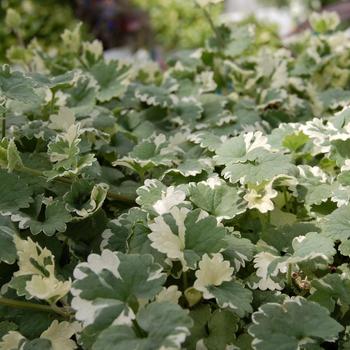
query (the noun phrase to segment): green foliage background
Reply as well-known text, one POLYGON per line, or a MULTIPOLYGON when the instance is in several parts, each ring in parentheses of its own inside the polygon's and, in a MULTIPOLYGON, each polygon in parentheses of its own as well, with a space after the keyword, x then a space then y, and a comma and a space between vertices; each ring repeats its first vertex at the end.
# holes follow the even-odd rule
POLYGON ((23 38, 24 44, 28 44, 31 40, 35 38, 42 44, 47 47, 52 47, 60 40, 60 36, 65 28, 72 28, 77 22, 74 16, 70 5, 70 1, 64 0, 60 1, 52 0, 2 0, 0 4, 0 23, 3 23, 0 27, 0 62, 6 61, 6 51, 14 45, 18 45, 18 41, 15 35, 3 24, 5 19, 7 9, 11 8, 17 11, 21 17, 21 27, 18 29, 23 38))
MULTIPOLYGON (((209 25, 192 0, 133 0, 133 2, 148 11, 157 41, 164 47, 168 49, 195 48, 203 45, 211 31, 209 25)), ((211 6, 210 12, 215 21, 222 11, 222 5, 211 6)))

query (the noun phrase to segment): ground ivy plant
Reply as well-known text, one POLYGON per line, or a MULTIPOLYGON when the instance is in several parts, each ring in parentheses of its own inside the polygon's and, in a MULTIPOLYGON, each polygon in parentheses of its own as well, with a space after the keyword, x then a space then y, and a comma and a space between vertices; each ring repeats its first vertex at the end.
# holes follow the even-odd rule
MULTIPOLYGON (((4 65, 0 70, 2 137, 0 144, 0 350, 110 349, 267 350, 350 349, 350 106, 350 40, 347 33, 336 31, 338 19, 332 14, 313 15, 313 30, 273 46, 261 45, 251 25, 213 25, 214 35, 204 47, 190 53, 178 53, 169 58, 167 70, 161 71, 154 63, 132 64, 104 60, 99 42, 81 42, 79 28, 64 32, 55 52, 47 52, 36 44, 29 45, 22 60, 16 60, 16 66, 4 65)), ((198 10, 209 16, 210 0, 198 2, 198 10)))

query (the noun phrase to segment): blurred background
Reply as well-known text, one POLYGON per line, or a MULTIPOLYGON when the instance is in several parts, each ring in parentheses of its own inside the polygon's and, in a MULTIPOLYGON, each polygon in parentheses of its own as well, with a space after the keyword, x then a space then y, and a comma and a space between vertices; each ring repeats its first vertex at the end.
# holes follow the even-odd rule
MULTIPOLYGON (((21 15, 21 33, 9 33, 6 26, 0 26, 0 57, 5 58, 7 49, 17 41, 16 34, 20 34, 21 39, 27 46, 35 36, 40 44, 48 47, 59 40, 61 34, 65 28, 73 28, 79 21, 83 21, 83 34, 87 39, 96 38, 101 40, 108 55, 112 57, 120 55, 127 55, 142 48, 148 51, 154 58, 161 53, 175 50, 190 49, 201 46, 210 34, 211 28, 192 0, 13 0, 1 0, 0 17, 3 22, 7 9, 12 7, 21 15)), ((350 1, 330 0, 226 0, 221 4, 211 7, 211 16, 216 21, 250 21, 263 25, 276 35, 287 36, 292 33, 301 31, 307 27, 306 19, 311 12, 326 9, 337 11, 341 18, 344 26, 348 26, 350 15, 350 1)))

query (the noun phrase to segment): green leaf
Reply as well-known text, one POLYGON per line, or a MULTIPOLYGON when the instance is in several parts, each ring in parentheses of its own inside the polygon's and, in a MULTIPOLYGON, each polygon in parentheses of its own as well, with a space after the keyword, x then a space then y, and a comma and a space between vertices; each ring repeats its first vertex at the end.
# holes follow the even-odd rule
POLYGON ((177 189, 173 186, 167 188, 167 187, 157 180, 146 180, 145 185, 138 188, 136 192, 139 195, 135 202, 140 205, 142 209, 149 211, 148 212, 153 215, 157 215, 165 213, 169 211, 172 207, 180 204, 184 202, 186 195, 181 189, 177 189))
POLYGON ((256 312, 252 315, 254 324, 249 327, 249 333, 254 337, 253 344, 253 348, 257 350, 269 350, 283 347, 286 350, 294 350, 300 347, 309 344, 319 344, 323 341, 333 342, 338 338, 338 334, 344 329, 341 325, 329 316, 328 310, 316 303, 308 301, 301 297, 297 297, 282 304, 268 303, 264 305, 256 312))
POLYGON ((239 318, 229 311, 217 309, 211 315, 210 306, 208 305, 201 305, 190 311, 190 316, 195 324, 193 326, 190 330, 191 334, 187 339, 185 345, 186 349, 194 350, 197 348, 197 344, 203 343, 208 349, 219 350, 225 350, 227 345, 232 344, 235 338, 235 334, 238 329, 239 318))
POLYGON ((349 309, 350 301, 350 280, 345 277, 338 274, 329 274, 319 279, 315 279, 311 281, 312 293, 309 299, 320 304, 325 307, 327 307, 332 313, 334 310, 335 304, 337 304, 342 308, 342 312, 345 313, 349 309))
MULTIPOLYGON (((120 215, 118 219, 111 220, 102 234, 103 240, 100 246, 104 249, 109 249, 113 251, 119 251, 124 253, 127 251, 128 247, 132 250, 133 245, 131 241, 128 246, 128 239, 131 237, 136 238, 138 231, 145 229, 149 232, 146 226, 147 224, 147 213, 139 208, 132 208, 129 212, 124 214, 120 215)), ((142 235, 144 239, 148 241, 146 235, 142 235)))
POLYGON ((190 268, 194 269, 197 263, 204 254, 215 253, 226 246, 225 237, 226 232, 224 228, 218 226, 216 219, 199 209, 191 211, 186 208, 173 207, 169 214, 165 214, 154 219, 154 223, 148 224, 152 232, 148 236, 152 243, 151 246, 160 252, 167 255, 168 258, 175 261, 181 261, 184 270, 190 268))
POLYGON ((247 154, 246 144, 245 144, 243 135, 239 135, 241 136, 234 137, 223 143, 215 150, 216 155, 215 158, 216 162, 220 165, 227 164, 232 162, 234 163, 244 161, 247 154))
POLYGON ((198 158, 200 159, 185 159, 179 164, 178 164, 176 168, 173 168, 166 171, 165 174, 179 174, 185 177, 196 176, 200 174, 204 171, 205 171, 210 174, 211 170, 211 166, 207 164, 209 163, 210 165, 210 159, 202 158, 198 158))
POLYGON ((67 227, 66 223, 68 223, 72 219, 70 215, 67 211, 64 204, 59 201, 54 201, 46 206, 45 211, 44 217, 41 221, 39 218, 31 220, 30 224, 30 228, 31 232, 35 235, 41 232, 45 232, 44 233, 49 236, 53 236, 57 231, 62 232, 66 231, 67 227))
POLYGON ((185 347, 191 350, 195 350, 198 342, 208 336, 207 324, 211 316, 211 311, 209 305, 200 305, 192 310, 191 309, 189 315, 193 321, 193 325, 190 330, 190 334, 185 343, 185 347))
POLYGON ((225 182, 216 178, 210 178, 206 181, 190 185, 189 189, 190 199, 196 206, 221 219, 231 219, 239 214, 243 213, 246 209, 246 203, 240 194, 238 189, 227 185, 225 182))
POLYGON ((207 132, 203 131, 205 132, 201 132, 193 133, 191 134, 189 139, 196 144, 198 144, 201 148, 205 148, 212 152, 216 150, 222 145, 222 141, 219 136, 214 134, 210 132, 207 132))
POLYGON ((304 236, 310 232, 319 232, 320 230, 317 226, 311 223, 298 222, 291 225, 287 224, 279 227, 275 229, 271 227, 269 229, 262 233, 261 239, 269 245, 274 248, 281 252, 292 252, 292 243, 294 238, 300 236, 304 236))
POLYGON ((5 24, 10 30, 14 30, 18 29, 21 25, 21 17, 19 13, 15 10, 11 8, 10 8, 6 11, 5 24))
POLYGON ((285 90, 281 88, 267 88, 269 89, 264 89, 261 94, 261 100, 259 106, 258 104, 258 108, 262 110, 266 110, 270 107, 273 107, 281 105, 286 100, 288 95, 287 94, 286 90, 285 90))
POLYGON ((225 260, 229 260, 234 267, 237 272, 241 267, 245 267, 247 262, 252 261, 256 249, 255 245, 248 239, 244 238, 240 238, 233 235, 230 235, 225 239, 228 245, 226 249, 222 253, 225 259, 225 260))
POLYGON ((18 151, 15 143, 13 139, 11 139, 8 145, 7 152, 7 156, 8 168, 9 172, 11 172, 17 169, 21 169, 23 166, 22 160, 18 151))
POLYGON ((203 109, 200 102, 193 98, 183 97, 185 98, 180 99, 174 106, 172 111, 174 115, 174 120, 181 119, 182 123, 193 125, 200 119, 203 111, 203 109))
POLYGON ((341 106, 345 105, 350 97, 350 91, 347 91, 340 88, 331 88, 327 90, 326 90, 321 93, 319 97, 325 108, 326 109, 335 109, 341 106))
POLYGON ((0 169, 0 194, 1 192, 0 201, 0 211, 4 213, 8 213, 16 210, 20 208, 27 208, 33 200, 31 196, 32 192, 27 183, 16 175, 7 173, 6 171, 0 169))
POLYGON ((10 331, 14 331, 18 329, 18 327, 15 323, 7 321, 1 321, 0 324, 0 339, 6 334, 10 331))
POLYGON ((318 33, 324 33, 335 30, 338 25, 339 25, 340 21, 339 15, 335 12, 323 12, 321 13, 313 13, 310 17, 310 24, 313 30, 318 33))
POLYGON ((37 339, 30 341, 26 342, 23 346, 23 350, 52 350, 52 344, 50 340, 46 339, 37 339))
POLYGON ((99 85, 99 90, 97 94, 97 99, 101 102, 105 102, 111 100, 112 98, 119 97, 123 94, 126 89, 126 83, 129 73, 130 68, 127 66, 122 66, 117 63, 112 61, 107 63, 102 60, 95 65, 91 68, 90 72, 97 81, 99 85))
POLYGON ((229 308, 233 312, 242 318, 245 314, 253 312, 251 305, 253 297, 251 291, 244 287, 239 283, 235 281, 231 281, 229 282, 224 282, 219 286, 208 286, 207 288, 210 293, 215 297, 218 304, 221 308, 229 308))
POLYGON ((74 124, 76 120, 75 117, 74 113, 68 108, 64 107, 60 107, 58 114, 54 114, 50 116, 50 121, 49 128, 60 131, 64 130, 64 131, 68 130, 70 126, 74 124))
POLYGON ((347 325, 343 336, 339 343, 341 349, 345 350, 349 350, 350 348, 350 327, 348 326, 347 325))
POLYGON ((325 217, 322 223, 322 231, 326 236, 331 238, 335 241, 338 240, 342 241, 346 240, 350 238, 350 205, 346 205, 336 209, 330 214, 325 217))
POLYGON ((17 257, 17 252, 14 240, 15 235, 17 234, 15 230, 9 227, 4 226, 0 226, 0 261, 6 262, 8 264, 12 264, 16 261, 17 257))
POLYGON ((86 181, 80 181, 74 182, 69 193, 65 195, 65 199, 67 203, 65 208, 70 212, 72 212, 81 218, 86 218, 93 215, 95 213, 101 208, 107 196, 109 185, 102 183, 94 185, 86 181))
POLYGON ((294 152, 298 152, 309 140, 309 137, 307 136, 302 132, 297 132, 299 133, 290 134, 284 137, 283 142, 283 146, 289 149, 294 152))
POLYGON ((211 318, 208 323, 208 329, 209 335, 204 339, 204 343, 208 349, 217 350, 226 350, 227 346, 232 344, 235 339, 235 334, 238 329, 238 323, 239 319, 234 315, 230 312, 226 310, 222 310, 218 309, 213 314, 211 318))
POLYGON ((168 303, 153 303, 140 310, 136 317, 137 326, 112 326, 101 333, 92 349, 95 350, 104 350, 110 348, 117 348, 121 350, 140 349, 138 350, 159 349, 181 349, 181 345, 189 333, 189 329, 192 325, 191 319, 186 311, 176 304, 168 303))
POLYGON ((28 309, 22 309, 9 307, 0 305, 0 314, 1 320, 11 322, 17 325, 18 330, 21 334, 27 338, 31 339, 40 337, 43 332, 48 329, 53 320, 56 319, 56 315, 51 313, 28 309), (34 318, 36 322, 31 322, 34 318))
MULTIPOLYGON (((18 102, 23 103, 29 105, 33 107, 37 105, 41 102, 41 98, 38 95, 35 90, 35 83, 31 78, 25 77, 23 73, 19 72, 15 72, 11 71, 9 65, 4 65, 0 67, 0 92, 8 99, 14 102, 18 102)), ((16 104, 12 104, 12 108, 16 111, 16 104)))
POLYGON ((108 299, 102 299, 100 300, 96 300, 93 304, 88 306, 96 313, 94 315, 90 314, 92 318, 86 319, 85 317, 84 324, 85 328, 81 334, 81 340, 85 347, 90 349, 96 341, 101 333, 115 322, 128 320, 128 321, 134 318, 133 312, 125 306, 125 304, 116 300, 108 299))
POLYGON ((310 260, 319 257, 321 257, 330 263, 332 261, 332 257, 337 253, 334 247, 334 242, 328 237, 326 237, 316 232, 308 232, 305 236, 301 236, 297 237, 293 240, 292 244, 294 251, 292 256, 289 261, 292 262, 299 262, 303 260, 310 260))
POLYGON ((344 240, 338 247, 339 252, 343 255, 346 256, 350 256, 350 240, 344 240))
POLYGON ((159 135, 154 135, 147 139, 137 144, 129 154, 128 156, 119 159, 112 164, 115 165, 120 165, 129 167, 137 172, 142 173, 152 168, 161 166, 170 167, 176 159, 178 150, 172 147, 169 143, 164 133, 159 135))
POLYGON ((60 177, 79 174, 84 168, 92 166, 95 161, 94 153, 82 154, 81 155, 79 146, 82 140, 80 137, 81 133, 80 124, 73 124, 66 131, 61 134, 57 135, 55 140, 51 141, 48 145, 48 153, 50 157, 50 160, 54 165, 52 170, 46 171, 43 173, 51 180, 60 177))
POLYGON ((252 44, 254 35, 250 26, 246 25, 247 26, 238 26, 232 31, 228 42, 225 48, 225 53, 230 56, 233 57, 239 56, 245 52, 252 44))
POLYGON ((153 85, 137 85, 135 91, 135 97, 145 104, 152 106, 157 106, 166 107, 171 105, 172 101, 169 95, 171 88, 170 90, 166 88, 153 85))
POLYGON ((234 343, 234 346, 236 346, 241 350, 251 350, 253 349, 251 345, 252 345, 252 342, 253 338, 247 333, 242 333, 237 339, 234 343))
MULTIPOLYGON (((73 292, 74 298, 72 304, 77 311, 76 318, 88 324, 92 324, 101 313, 105 314, 112 305, 118 305, 123 302, 125 306, 134 307, 137 299, 143 299, 148 300, 154 297, 161 289, 166 277, 162 272, 160 265, 154 263, 152 255, 127 255, 120 253, 113 253, 108 250, 104 250, 101 255, 91 254, 88 258, 88 262, 77 265, 74 271, 74 275, 76 279, 73 286, 73 292)), ((118 313, 112 322, 117 319, 122 310, 118 309, 118 313)))
POLYGON ((19 170, 23 167, 23 163, 20 155, 15 144, 14 139, 12 139, 9 141, 5 138, 4 137, 0 143, 0 164, 1 168, 7 169, 10 173, 17 169, 18 170, 19 170))
POLYGON ((333 140, 331 143, 332 146, 331 159, 335 160, 337 164, 339 167, 343 165, 348 158, 349 160, 350 154, 349 148, 350 146, 350 141, 348 138, 347 140, 337 139, 338 140, 333 140))
POLYGON ((78 116, 87 114, 91 112, 94 107, 96 102, 95 97, 96 99, 96 92, 97 88, 94 85, 89 77, 85 75, 81 75, 76 82, 75 86, 65 91, 68 93, 67 106, 78 116))
POLYGON ((260 153, 254 160, 243 163, 239 163, 227 165, 222 172, 222 175, 231 182, 235 183, 239 181, 242 183, 261 183, 270 180, 274 177, 281 174, 286 175, 294 175, 296 168, 291 162, 291 158, 285 155, 276 153, 270 153, 265 151, 260 153))

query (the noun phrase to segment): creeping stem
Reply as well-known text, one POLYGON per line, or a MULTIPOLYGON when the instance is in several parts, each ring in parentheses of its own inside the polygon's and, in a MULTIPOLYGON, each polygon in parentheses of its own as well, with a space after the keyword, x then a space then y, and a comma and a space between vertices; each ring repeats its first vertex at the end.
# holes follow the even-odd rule
POLYGON ((1 116, 2 118, 2 138, 6 137, 6 114, 4 113, 3 112, 1 116))
POLYGON ((203 8, 202 8, 204 15, 206 18, 210 26, 216 37, 218 43, 220 47, 220 48, 224 48, 224 42, 220 33, 218 29, 215 25, 207 9, 203 8))
POLYGON ((44 312, 55 313, 65 318, 70 318, 70 313, 59 307, 55 305, 45 305, 33 303, 25 301, 16 300, 3 297, 0 297, 0 305, 6 306, 14 308, 25 309, 34 310, 44 312))

